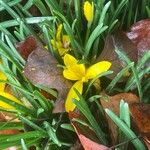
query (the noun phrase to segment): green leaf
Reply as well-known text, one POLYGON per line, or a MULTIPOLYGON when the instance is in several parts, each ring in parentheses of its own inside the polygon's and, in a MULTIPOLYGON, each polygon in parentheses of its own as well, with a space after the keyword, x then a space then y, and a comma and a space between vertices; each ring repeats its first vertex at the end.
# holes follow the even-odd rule
MULTIPOLYGON (((9 6, 10 7, 14 6, 22 1, 20 0, 13 0, 9 2, 7 2, 8 7, 9 6)), ((0 11, 5 10, 5 9, 1 4, 0 9, 0 11)))
POLYGON ((0 122, 0 130, 4 130, 13 129, 23 130, 24 128, 23 124, 20 122, 0 122))
POLYGON ((87 104, 84 99, 76 89, 75 90, 77 94, 80 99, 79 101, 77 100, 73 100, 73 101, 82 114, 86 117, 89 122, 91 126, 95 132, 97 136, 102 143, 102 144, 107 145, 107 141, 105 137, 105 135, 95 119, 90 110, 87 104))
POLYGON ((9 98, 4 97, 0 95, 0 101, 1 101, 8 104, 13 107, 14 107, 14 111, 15 110, 19 113, 27 114, 34 115, 34 112, 30 109, 18 103, 8 99, 9 98))
MULTIPOLYGON (((49 17, 35 17, 25 18, 24 21, 25 22, 28 24, 37 24, 43 22, 47 20, 47 21, 51 21, 55 19, 55 17, 51 16, 47 16, 49 17)), ((11 20, 5 21, 1 23, 0 22, 0 26, 2 26, 6 28, 15 26, 19 26, 21 24, 16 20, 18 19, 13 19, 15 20, 11 20)))
POLYGON ((22 138, 21 141, 22 150, 28 150, 27 146, 26 145, 24 140, 22 138))
POLYGON ((132 67, 134 66, 134 62, 133 62, 129 64, 119 72, 116 76, 107 87, 106 90, 106 92, 107 90, 110 94, 111 90, 113 90, 113 89, 117 83, 125 73, 127 71, 132 67))
POLYGON ((119 117, 114 114, 111 110, 107 109, 105 109, 105 111, 108 115, 114 122, 119 128, 126 136, 130 141, 131 139, 131 141, 137 150, 146 150, 145 146, 144 145, 138 138, 135 134, 123 121, 119 119, 119 117), (135 140, 132 140, 133 139, 135 140))
POLYGON ((56 131, 53 127, 52 129, 51 125, 47 122, 45 120, 44 125, 45 127, 49 136, 50 140, 51 140, 57 145, 60 147, 61 145, 61 143, 58 139, 56 135, 56 131))
POLYGON ((85 49, 85 53, 84 54, 86 58, 89 54, 93 43, 100 35, 101 34, 108 28, 108 26, 104 26, 104 28, 102 24, 100 25, 98 25, 91 34, 87 42, 86 41, 85 49))

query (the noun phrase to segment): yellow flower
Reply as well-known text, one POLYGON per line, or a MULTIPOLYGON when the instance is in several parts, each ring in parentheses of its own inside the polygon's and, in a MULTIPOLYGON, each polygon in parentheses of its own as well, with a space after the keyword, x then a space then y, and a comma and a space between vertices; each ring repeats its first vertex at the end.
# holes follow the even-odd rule
MULTIPOLYGON (((11 101, 21 104, 21 103, 17 98, 10 94, 2 91, 0 91, 0 96, 2 96, 9 99, 11 101)), ((3 109, 12 110, 15 108, 6 103, 0 100, 0 107, 3 109)))
POLYGON ((57 49, 60 55, 62 56, 67 53, 70 49, 70 39, 68 35, 62 35, 62 28, 63 28, 62 24, 60 24, 57 29, 56 34, 56 40, 53 39, 52 38, 51 43, 54 49, 57 49))
MULTIPOLYGON (((7 78, 4 74, 4 73, 0 71, 0 80, 2 80, 6 81, 7 79, 7 78)), ((0 82, 0 91, 4 91, 5 85, 5 83, 0 82)))
POLYGON ((95 64, 88 68, 86 68, 84 64, 78 64, 78 61, 72 56, 68 54, 67 53, 64 57, 64 63, 66 67, 65 68, 63 72, 63 76, 67 79, 75 81, 77 81, 72 87, 69 92, 67 96, 66 102, 65 104, 65 108, 67 112, 72 111, 74 110, 76 106, 75 105, 72 101, 72 99, 76 99, 79 100, 78 96, 77 96, 75 91, 73 90, 76 89, 78 90, 81 95, 82 93, 83 87, 83 83, 86 82, 90 81, 89 80, 94 78, 100 74, 107 71, 110 68, 111 64, 110 62, 106 61, 102 61, 95 64))
POLYGON ((85 18, 86 18, 88 22, 92 22, 93 20, 94 6, 92 1, 92 5, 90 2, 86 1, 85 3, 84 1, 84 12, 85 18))
MULTIPOLYGON (((6 84, 1 82, 0 85, 0 96, 2 96, 9 99, 10 100, 18 103, 21 104, 21 102, 16 98, 12 95, 6 92, 4 92, 5 86, 6 84)), ((15 109, 13 107, 6 103, 0 100, 0 108, 10 110, 15 109)), ((6 81, 7 79, 7 78, 3 72, 1 70, 0 72, 0 80, 2 80, 6 81)), ((2 65, 1 59, 0 62, 2 65)))

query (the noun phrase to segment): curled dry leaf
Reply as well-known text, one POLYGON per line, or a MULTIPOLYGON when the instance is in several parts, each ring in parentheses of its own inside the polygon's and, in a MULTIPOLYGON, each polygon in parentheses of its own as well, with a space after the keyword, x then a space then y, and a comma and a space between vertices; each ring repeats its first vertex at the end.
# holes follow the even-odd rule
POLYGON ((109 150, 109 148, 103 145, 99 144, 98 143, 98 139, 97 139, 95 134, 88 126, 84 125, 84 126, 79 123, 74 121, 73 119, 76 118, 81 119, 81 118, 83 119, 82 120, 86 118, 83 118, 82 117, 81 115, 74 112, 69 112, 69 116, 71 120, 71 122, 77 134, 82 145, 85 150, 109 150))
POLYGON ((111 69, 114 73, 111 75, 107 77, 110 77, 112 80, 120 70, 123 69, 124 65, 124 64, 119 58, 115 51, 116 48, 125 52, 131 60, 136 62, 137 60, 137 49, 135 45, 133 43, 126 35, 126 34, 120 31, 119 31, 112 35, 109 35, 107 36, 104 48, 102 52, 98 58, 98 61, 106 60, 111 62, 112 64, 111 69))
POLYGON ((39 44, 38 43, 36 39, 32 36, 29 36, 28 38, 21 42, 16 43, 15 47, 16 47, 17 50, 24 59, 27 60, 28 57, 31 52, 37 48, 39 44))
POLYGON ((138 51, 138 55, 140 59, 146 51, 147 52, 149 49, 150 51, 150 19, 144 19, 146 20, 142 20, 134 24, 131 28, 130 32, 127 33, 128 38, 130 38, 133 42, 134 43, 136 44, 138 51))
POLYGON ((139 130, 142 134, 150 136, 150 104, 134 103, 129 105, 130 107, 131 114, 133 119, 139 130))
MULTIPOLYGON (((131 93, 121 93, 113 96, 109 96, 105 94, 102 95, 104 95, 100 100, 100 102, 102 106, 104 109, 107 108, 114 112, 115 114, 119 115, 119 109, 120 101, 123 100, 129 104, 134 103, 139 101, 139 98, 135 95, 131 93), (106 97, 108 97, 108 100, 107 101, 103 98, 106 97)), ((118 133, 117 131, 117 127, 113 121, 107 116, 108 124, 110 132, 110 134, 112 141, 112 145, 114 145, 117 143, 118 133)))
POLYGON ((54 89, 58 91, 58 99, 56 102, 56 106, 54 110, 54 113, 65 111, 64 108, 64 102, 68 93, 69 90, 72 85, 72 83, 63 77, 61 68, 57 67, 57 63, 58 64, 56 60, 47 50, 40 46, 38 46, 29 56, 26 64, 24 70, 24 75, 35 85, 41 85, 54 89))
POLYGON ((148 150, 150 150, 150 104, 134 103, 129 105, 130 107, 131 114, 134 122, 139 131, 144 137, 144 141, 148 148, 148 150))

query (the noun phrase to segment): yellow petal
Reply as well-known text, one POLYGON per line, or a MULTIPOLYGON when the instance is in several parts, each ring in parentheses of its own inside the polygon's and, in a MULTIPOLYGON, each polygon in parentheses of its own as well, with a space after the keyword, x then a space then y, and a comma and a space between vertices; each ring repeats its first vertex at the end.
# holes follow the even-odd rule
POLYGON ((66 103, 65 101, 65 106, 66 112, 73 111, 75 109, 76 105, 74 104, 72 100, 74 99, 79 100, 79 98, 74 89, 77 89, 80 94, 82 94, 83 88, 83 82, 79 81, 77 81, 72 87, 69 92, 67 96, 66 103))
POLYGON ((64 57, 64 62, 66 66, 66 67, 63 72, 63 74, 66 79, 73 80, 81 80, 83 76, 84 78, 85 74, 85 65, 83 64, 78 64, 77 60, 72 56, 68 54, 67 53, 64 57))
POLYGON ((99 62, 93 65, 87 69, 86 75, 86 79, 90 79, 94 78, 100 74, 104 72, 108 71, 111 66, 111 63, 107 61, 103 61, 99 62))
MULTIPOLYGON (((17 98, 10 94, 5 92, 0 92, 0 96, 6 97, 6 98, 10 99, 10 100, 15 102, 21 104, 21 103, 17 98)), ((6 103, 0 100, 0 107, 4 109, 14 110, 13 109, 15 108, 6 103)))
POLYGON ((85 18, 86 18, 88 22, 92 22, 93 18, 94 6, 92 1, 92 5, 90 2, 86 1, 85 3, 84 1, 84 12, 85 18))
POLYGON ((57 29, 56 35, 56 39, 57 41, 61 41, 61 34, 63 25, 61 24, 60 24, 57 29))
POLYGON ((67 54, 64 56, 64 63, 66 67, 70 67, 69 66, 77 64, 78 61, 71 55, 67 54))
MULTIPOLYGON (((0 80, 2 80, 6 81, 7 79, 7 78, 4 73, 0 71, 0 80)), ((0 85, 0 91, 4 91, 5 85, 6 84, 1 82, 0 85)))

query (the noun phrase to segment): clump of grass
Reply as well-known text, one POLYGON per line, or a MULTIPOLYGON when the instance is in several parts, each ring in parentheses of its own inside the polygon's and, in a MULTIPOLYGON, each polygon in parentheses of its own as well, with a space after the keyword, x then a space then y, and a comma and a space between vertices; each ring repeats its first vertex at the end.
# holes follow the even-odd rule
MULTIPOLYGON (((77 138, 75 132, 70 123, 67 113, 52 114, 54 106, 52 102, 44 97, 40 92, 41 88, 36 87, 27 80, 22 73, 24 67, 26 62, 18 52, 15 47, 15 43, 23 40, 30 35, 34 35, 44 46, 47 45, 50 53, 58 59, 58 62, 63 62, 57 51, 53 49, 50 41, 55 38, 57 25, 61 23, 64 29, 64 33, 68 35, 71 40, 72 53, 75 57, 80 59, 88 65, 93 63, 93 62, 99 55, 103 49, 106 36, 112 33, 117 29, 126 30, 134 23, 141 19, 150 17, 150 0, 139 1, 141 0, 93 0, 94 6, 94 16, 92 24, 88 26, 83 13, 83 5, 84 1, 78 0, 69 0, 64 2, 64 0, 51 0, 47 1, 37 0, 28 0, 24 6, 20 0, 14 0, 10 1, 0 0, 0 13, 2 11, 0 27, 0 53, 3 64, 0 65, 0 70, 4 72, 8 79, 7 81, 1 81, 6 83, 11 86, 13 93, 20 98, 24 98, 29 105, 23 106, 13 102, 11 102, 6 98, 0 95, 0 100, 7 103, 15 108, 17 111, 9 111, 0 109, 2 111, 7 111, 20 120, 19 122, 0 122, 0 130, 17 129, 24 131, 16 135, 0 135, 0 149, 4 149, 16 145, 24 150, 28 149, 30 146, 34 146, 38 149, 69 149, 75 142, 77 138), (33 6, 36 6, 41 15, 37 17, 32 16, 32 12, 28 10, 33 6), (8 18, 3 16, 7 13, 8 18)), ((141 68, 150 57, 150 52, 147 52, 140 61, 136 64, 129 59, 127 55, 116 49, 116 52, 127 65, 107 86, 106 90, 110 93, 114 93, 114 89, 119 89, 118 91, 127 92, 134 89, 138 94, 142 102, 146 102, 149 103, 146 93, 150 88, 149 79, 145 79, 141 83, 141 79, 150 72, 150 68, 148 67, 143 70, 141 68), (131 70, 131 75, 122 89, 117 88, 118 82, 126 71, 127 70, 131 70)), ((96 79, 93 79, 89 84, 85 93, 86 94, 82 96, 77 92, 81 100, 75 102, 80 112, 85 116, 88 124, 96 134, 100 142, 106 145, 110 142, 108 139, 109 135, 105 135, 104 128, 98 124, 92 111, 88 104, 92 103, 84 99, 92 95, 90 88, 96 79)), ((121 102, 120 106, 121 110, 121 117, 125 113, 127 119, 115 116, 109 109, 99 111, 104 118, 102 111, 105 111, 121 130, 121 134, 127 136, 121 141, 133 140, 132 142, 136 149, 145 150, 143 143, 137 137, 130 127, 130 117, 127 103, 121 102)), ((92 104, 94 107, 96 102, 98 108, 102 108, 98 104, 96 99, 92 104)), ((105 75, 112 73, 113 72, 106 72, 105 75)))

